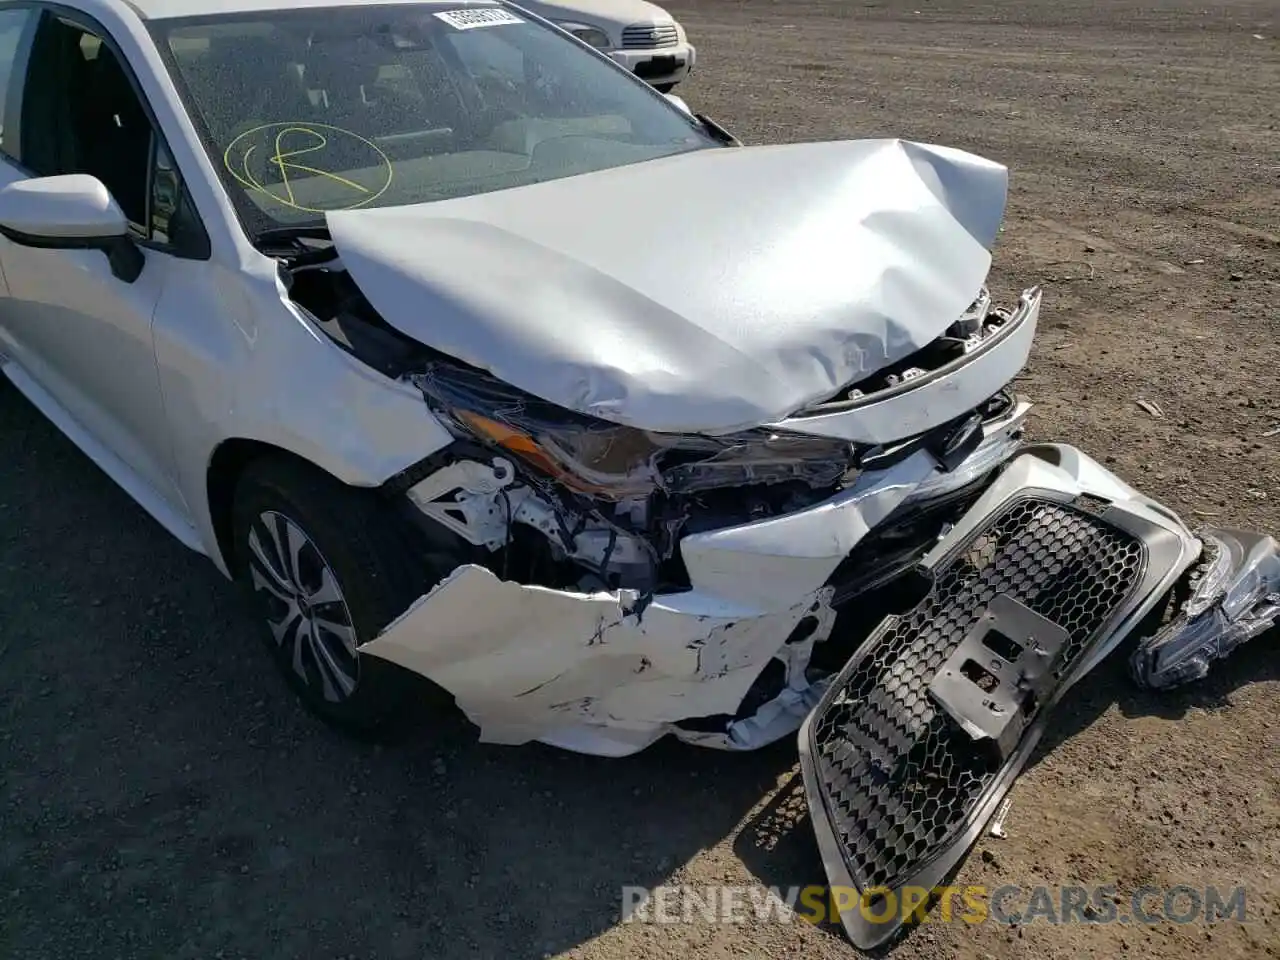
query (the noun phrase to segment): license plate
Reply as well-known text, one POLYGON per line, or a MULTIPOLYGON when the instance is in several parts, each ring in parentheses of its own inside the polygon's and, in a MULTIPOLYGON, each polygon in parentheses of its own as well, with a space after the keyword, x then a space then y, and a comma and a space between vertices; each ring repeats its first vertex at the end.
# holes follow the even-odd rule
POLYGON ((636 73, 641 76, 661 76, 669 74, 675 71, 680 61, 674 56, 658 56, 646 61, 639 62, 636 66, 636 73))

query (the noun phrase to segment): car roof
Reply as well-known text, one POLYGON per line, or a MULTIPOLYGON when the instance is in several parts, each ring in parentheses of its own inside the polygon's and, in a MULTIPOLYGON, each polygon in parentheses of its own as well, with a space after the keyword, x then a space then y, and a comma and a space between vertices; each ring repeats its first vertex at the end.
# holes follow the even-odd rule
MULTIPOLYGON (((132 9, 141 19, 152 20, 225 14, 253 13, 277 10, 292 10, 309 8, 369 6, 409 3, 426 3, 454 8, 464 6, 492 6, 495 0, 105 0, 109 4, 115 3, 132 9)), ((91 4, 71 4, 87 9, 91 4)))

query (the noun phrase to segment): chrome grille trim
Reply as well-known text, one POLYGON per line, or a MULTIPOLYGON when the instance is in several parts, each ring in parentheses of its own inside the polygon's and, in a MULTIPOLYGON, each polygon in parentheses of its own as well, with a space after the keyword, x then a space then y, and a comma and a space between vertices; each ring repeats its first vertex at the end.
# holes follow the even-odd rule
POLYGON ((677 29, 674 23, 664 24, 635 24, 625 27, 622 32, 622 48, 627 49, 659 49, 677 46, 679 42, 677 29))

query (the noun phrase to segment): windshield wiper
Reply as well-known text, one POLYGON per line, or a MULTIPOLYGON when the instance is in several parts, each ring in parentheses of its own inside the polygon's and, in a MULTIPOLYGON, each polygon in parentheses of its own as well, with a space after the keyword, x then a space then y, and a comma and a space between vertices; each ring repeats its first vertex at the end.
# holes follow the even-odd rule
POLYGON ((328 228, 325 224, 268 227, 256 232, 252 238, 253 245, 266 255, 286 257, 291 265, 300 266, 326 262, 335 258, 337 253, 328 228))
POLYGON ((257 231, 252 238, 255 244, 309 240, 317 240, 327 242, 332 242, 328 226, 322 223, 301 225, 272 227, 257 231))
POLYGON ((704 129, 708 133, 716 140, 727 146, 742 146, 741 142, 732 134, 723 127, 706 115, 699 113, 693 116, 704 129))

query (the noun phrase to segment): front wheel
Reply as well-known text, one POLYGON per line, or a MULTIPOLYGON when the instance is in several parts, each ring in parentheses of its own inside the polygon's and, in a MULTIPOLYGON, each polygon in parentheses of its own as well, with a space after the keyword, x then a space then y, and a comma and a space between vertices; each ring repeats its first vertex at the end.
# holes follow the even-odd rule
POLYGON ((399 711, 410 685, 395 665, 359 651, 429 587, 431 577, 411 574, 424 566, 414 563, 380 501, 370 492, 348 488, 317 469, 291 459, 271 457, 250 464, 238 483, 233 514, 235 575, 248 591, 265 626, 264 639, 289 685, 309 709, 330 724, 352 733, 367 734, 384 727, 399 711))
POLYGON ((670 81, 670 83, 662 83, 653 85, 658 92, 665 94, 672 92, 678 84, 670 81))

